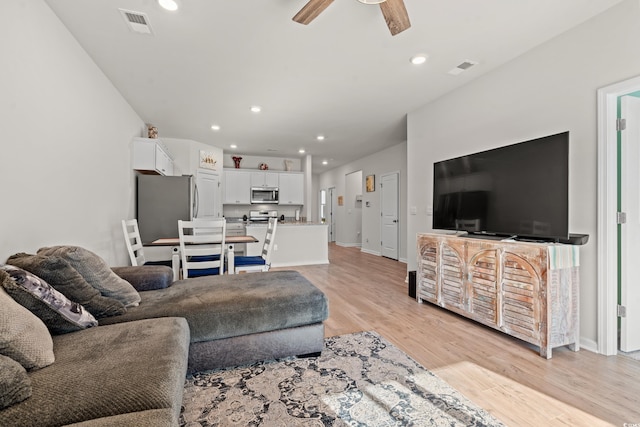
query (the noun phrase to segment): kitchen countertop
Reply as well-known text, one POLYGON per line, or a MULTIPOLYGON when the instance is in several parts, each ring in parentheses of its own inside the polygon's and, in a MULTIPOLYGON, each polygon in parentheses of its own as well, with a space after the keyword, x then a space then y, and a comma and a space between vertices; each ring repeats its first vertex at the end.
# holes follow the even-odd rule
MULTIPOLYGON (((326 223, 314 222, 309 222, 290 220, 292 221, 287 220, 283 221, 278 221, 278 226, 316 226, 327 225, 326 223)), ((245 225, 250 226, 266 226, 267 224, 265 221, 264 223, 258 222, 249 222, 245 225)))

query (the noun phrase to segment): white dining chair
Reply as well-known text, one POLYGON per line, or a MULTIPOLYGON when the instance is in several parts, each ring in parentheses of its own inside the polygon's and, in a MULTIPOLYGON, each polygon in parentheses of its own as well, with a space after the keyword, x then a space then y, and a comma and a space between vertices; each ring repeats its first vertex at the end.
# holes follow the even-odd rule
POLYGON ((275 237, 278 222, 277 218, 270 218, 267 226, 267 230, 261 254, 260 256, 239 256, 235 257, 235 273, 246 272, 254 272, 267 271, 270 269, 272 252, 274 247, 275 237))
POLYGON ((223 218, 217 219, 189 221, 178 220, 178 225, 180 249, 182 277, 184 279, 208 275, 221 275, 224 271, 225 239, 226 229, 226 220, 223 218))
POLYGON ((170 266, 172 265, 170 260, 156 261, 147 261, 145 257, 142 241, 140 235, 137 219, 121 220, 121 222, 126 246, 132 266, 153 265, 163 265, 170 266))

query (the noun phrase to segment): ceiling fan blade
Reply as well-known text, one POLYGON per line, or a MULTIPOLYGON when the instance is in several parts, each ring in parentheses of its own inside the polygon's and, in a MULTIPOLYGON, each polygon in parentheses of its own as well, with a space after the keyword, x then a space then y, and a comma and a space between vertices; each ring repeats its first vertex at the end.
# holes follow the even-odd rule
POLYGON ((309 24, 312 21, 335 0, 309 0, 308 2, 293 18, 294 21, 305 25, 309 24))
POLYGON ((387 0, 384 2, 379 4, 388 27, 392 35, 393 36, 411 27, 411 25, 407 11, 403 0, 387 0))

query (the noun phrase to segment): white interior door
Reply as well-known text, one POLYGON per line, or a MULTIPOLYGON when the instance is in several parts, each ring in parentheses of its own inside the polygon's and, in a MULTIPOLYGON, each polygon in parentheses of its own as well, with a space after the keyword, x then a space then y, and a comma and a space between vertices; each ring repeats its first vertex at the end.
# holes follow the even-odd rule
POLYGON ((335 242, 336 219, 335 212, 335 208, 337 205, 337 201, 334 187, 328 189, 328 225, 329 223, 328 230, 328 242, 335 242))
POLYGON ((636 264, 640 258, 640 98, 625 95, 621 100, 621 117, 626 120, 626 129, 621 132, 621 197, 621 211, 626 213, 626 223, 621 226, 621 286, 620 293, 621 305, 626 308, 626 316, 621 317, 620 344, 620 350, 627 352, 640 350, 640 271, 636 264))
POLYGON ((398 223, 399 219, 398 214, 398 173, 385 174, 381 176, 381 252, 382 256, 398 260, 398 223))
POLYGON ((209 219, 218 218, 222 216, 220 203, 221 199, 220 194, 220 179, 218 174, 212 172, 199 170, 196 174, 196 194, 194 214, 194 218, 205 219, 209 219))

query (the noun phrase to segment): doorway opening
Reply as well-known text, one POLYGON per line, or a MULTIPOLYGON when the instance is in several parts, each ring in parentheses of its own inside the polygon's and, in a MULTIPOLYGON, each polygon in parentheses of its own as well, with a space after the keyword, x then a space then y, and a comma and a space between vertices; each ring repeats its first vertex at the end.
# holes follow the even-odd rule
MULTIPOLYGON (((625 292, 619 286, 626 273, 633 270, 632 263, 624 263, 623 251, 628 250, 622 246, 625 241, 625 232, 620 213, 625 195, 618 179, 625 173, 621 168, 621 159, 619 152, 621 134, 619 130, 621 124, 619 111, 624 96, 640 91, 640 76, 598 90, 598 229, 597 233, 598 283, 598 352, 605 355, 613 355, 618 354, 620 325, 618 314, 621 292, 625 292)), ((635 170, 638 170, 640 159, 635 158, 635 170)), ((640 210, 640 205, 634 209, 640 210)))

